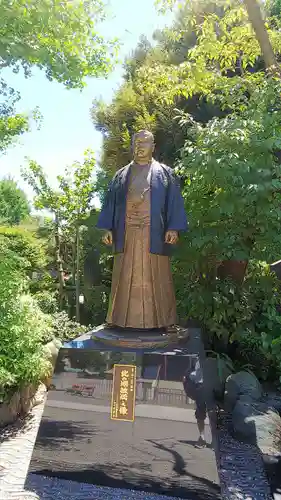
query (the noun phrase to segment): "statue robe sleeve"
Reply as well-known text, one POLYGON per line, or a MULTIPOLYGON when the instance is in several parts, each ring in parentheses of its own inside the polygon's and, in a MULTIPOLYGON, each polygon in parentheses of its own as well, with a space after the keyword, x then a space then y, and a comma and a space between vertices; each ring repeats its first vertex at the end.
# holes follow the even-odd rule
POLYGON ((99 215, 98 221, 96 225, 97 228, 105 230, 112 231, 114 222, 115 202, 116 191, 115 188, 115 176, 109 184, 108 189, 101 211, 99 215))
POLYGON ((181 191, 179 179, 175 175, 172 171, 170 174, 170 180, 167 199, 167 231, 186 231, 188 228, 188 224, 184 204, 184 200, 181 191))

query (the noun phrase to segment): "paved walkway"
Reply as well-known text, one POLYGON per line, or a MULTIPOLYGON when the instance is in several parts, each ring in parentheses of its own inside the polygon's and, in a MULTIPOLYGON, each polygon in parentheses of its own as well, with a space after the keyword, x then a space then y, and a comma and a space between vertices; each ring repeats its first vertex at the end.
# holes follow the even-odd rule
MULTIPOLYGON (((23 492, 23 488, 33 448, 44 407, 44 402, 33 408, 32 414, 23 421, 18 422, 4 430, 0 436, 0 500, 24 500, 39 499, 34 493, 23 492)), ((241 444, 231 438, 225 429, 219 433, 221 457, 221 482, 223 493, 222 498, 226 500, 267 500, 272 499, 264 473, 261 459, 256 448, 241 444)), ((72 494, 68 496, 59 496, 63 484, 59 483, 56 498, 82 500, 93 499, 92 493, 79 495, 78 491, 73 498, 73 489, 76 483, 71 488, 72 494)), ((108 499, 113 497, 97 491, 95 498, 108 499)), ((45 489, 50 488, 50 479, 45 489)), ((43 498, 49 498, 48 496, 43 493, 43 498)))
POLYGON ((3 500, 7 498, 8 500, 17 499, 22 500, 32 498, 38 498, 34 495, 28 495, 23 490, 24 484, 28 469, 40 422, 43 412, 46 397, 41 389, 36 397, 42 402, 35 406, 28 417, 23 420, 19 420, 14 424, 4 429, 0 434, 0 499, 3 500))
MULTIPOLYGON (((171 421, 191 423, 196 423, 195 414, 195 410, 187 408, 180 408, 168 406, 162 406, 147 404, 137 404, 135 410, 135 416, 139 417, 171 421)), ((48 399, 47 407, 54 408, 68 409, 71 411, 75 410, 110 414, 110 406, 106 405, 81 403, 78 399, 75 402, 75 397, 70 397, 68 401, 59 400, 61 393, 53 393, 52 399, 48 399)), ((63 394, 64 399, 66 399, 67 395, 63 394)), ((205 423, 209 425, 208 418, 205 423)))

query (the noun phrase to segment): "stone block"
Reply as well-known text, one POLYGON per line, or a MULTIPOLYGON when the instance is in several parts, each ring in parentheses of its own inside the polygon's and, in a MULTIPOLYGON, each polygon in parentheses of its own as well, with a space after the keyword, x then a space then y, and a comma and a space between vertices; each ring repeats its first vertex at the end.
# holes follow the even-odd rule
POLYGON ((277 412, 270 410, 265 403, 253 401, 238 400, 233 411, 232 418, 232 423, 235 437, 244 441, 258 446, 262 453, 272 455, 277 455, 280 453, 281 435, 281 419, 277 412))
POLYGON ((228 412, 232 411, 236 403, 242 395, 247 396, 254 400, 260 400, 263 394, 262 387, 260 383, 254 374, 245 371, 241 371, 236 373, 229 376, 226 381, 225 388, 225 393, 224 398, 225 408, 228 412))
POLYGON ((149 493, 153 494, 153 499, 161 499, 163 494, 169 497, 187 498, 191 500, 216 500, 221 498, 217 467, 214 404, 211 394, 196 403, 206 409, 205 425, 207 446, 201 449, 197 448, 198 432, 195 415, 195 403, 186 396, 183 384, 184 375, 195 362, 201 363, 202 345, 196 332, 190 332, 189 345, 146 349, 119 346, 115 347, 102 345, 93 339, 92 334, 83 336, 60 349, 30 465, 26 488, 37 493, 40 498, 48 490, 48 499, 68 498, 67 491, 75 492, 75 499, 98 498, 149 498, 149 493), (120 410, 123 403, 125 382, 132 393, 127 401, 128 409, 133 402, 133 411, 120 410), (118 378, 126 367, 130 383, 118 378), (115 365, 124 365, 121 370, 115 365))

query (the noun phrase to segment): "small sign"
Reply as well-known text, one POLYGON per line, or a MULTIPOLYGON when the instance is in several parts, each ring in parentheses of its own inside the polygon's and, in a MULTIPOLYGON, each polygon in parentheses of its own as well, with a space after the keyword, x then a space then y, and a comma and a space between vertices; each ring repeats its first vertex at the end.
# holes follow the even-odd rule
POLYGON ((136 365, 127 365, 115 364, 113 372, 113 385, 112 390, 111 413, 111 419, 122 421, 129 421, 133 422, 135 418, 135 408, 136 386, 136 365))

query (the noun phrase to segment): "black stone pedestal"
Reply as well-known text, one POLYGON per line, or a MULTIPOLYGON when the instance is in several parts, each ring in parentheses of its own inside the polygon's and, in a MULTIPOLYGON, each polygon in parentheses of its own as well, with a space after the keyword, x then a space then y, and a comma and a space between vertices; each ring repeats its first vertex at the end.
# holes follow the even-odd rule
POLYGON ((220 491, 214 447, 216 443, 214 428, 212 395, 204 395, 209 412, 206 421, 207 448, 196 448, 198 433, 195 416, 195 403, 187 397, 182 383, 183 377, 191 362, 202 359, 203 353, 198 330, 191 330, 188 341, 185 346, 149 350, 101 346, 88 334, 68 344, 60 350, 51 388, 48 393, 47 401, 33 453, 25 488, 37 492, 40 498, 49 500, 62 499, 143 499, 180 498, 195 500, 220 499, 220 491), (136 397, 134 422, 111 420, 112 374, 114 364, 136 365, 136 397))

